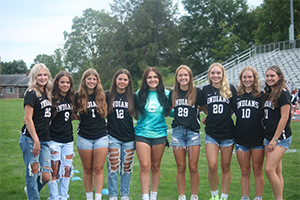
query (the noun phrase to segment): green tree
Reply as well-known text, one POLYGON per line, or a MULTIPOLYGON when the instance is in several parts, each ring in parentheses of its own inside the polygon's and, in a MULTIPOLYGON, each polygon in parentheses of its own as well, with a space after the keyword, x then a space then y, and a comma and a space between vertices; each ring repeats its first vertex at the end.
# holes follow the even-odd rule
POLYGON ((234 28, 233 26, 231 27, 227 27, 223 30, 222 34, 218 35, 218 36, 217 40, 213 42, 214 46, 211 50, 213 54, 214 59, 218 62, 222 62, 228 59, 233 55, 234 55, 238 54, 247 49, 248 49, 247 43, 243 40, 236 34, 234 34, 234 28))
POLYGON ((74 73, 73 76, 80 77, 86 69, 91 68, 95 68, 98 72, 101 78, 102 84, 106 85, 106 82, 112 78, 109 74, 113 71, 110 63, 114 61, 112 54, 113 54, 113 50, 111 48, 114 42, 112 36, 115 30, 114 21, 104 10, 98 11, 91 9, 87 9, 83 11, 83 16, 79 17, 75 17, 73 20, 72 30, 70 33, 64 32, 65 39, 66 41, 64 47, 65 53, 66 51, 64 62, 65 60, 65 65, 68 70, 69 71, 74 73))
POLYGON ((176 23, 177 23, 176 15, 177 7, 172 5, 172 1, 168 0, 143 0, 135 7, 132 15, 129 20, 130 34, 130 43, 132 50, 130 51, 131 61, 130 65, 135 67, 141 74, 147 66, 162 66, 167 67, 171 65, 176 66, 180 64, 178 61, 179 55, 179 36, 176 23))
POLYGON ((11 62, 5 62, 1 61, 1 74, 23 74, 27 72, 28 71, 27 68, 26 63, 22 60, 14 60, 11 62))
POLYGON ((64 31, 64 37, 66 41, 64 47, 64 49, 66 52, 65 60, 67 68, 72 72, 76 72, 83 69, 83 71, 88 68, 96 66, 97 59, 100 55, 97 43, 102 35, 102 33, 107 31, 110 27, 106 27, 104 23, 109 16, 108 14, 103 11, 97 11, 90 8, 83 11, 83 17, 75 17, 73 20, 72 31, 69 33, 64 31))
MULTIPOLYGON (((258 28, 253 32, 255 40, 257 45, 289 40, 289 27, 291 23, 290 18, 290 0, 282 0, 278 1, 270 0, 264 0, 263 4, 255 10, 255 20, 258 24, 258 28)), ((296 38, 300 38, 300 1, 297 0, 293 0, 294 16, 294 32, 296 38)))
POLYGON ((54 75, 59 71, 56 68, 55 63, 53 59, 53 56, 51 55, 43 54, 39 54, 39 56, 38 54, 34 60, 34 63, 32 64, 30 68, 32 68, 35 64, 40 63, 42 63, 46 65, 50 72, 52 77, 56 76, 54 75))
POLYGON ((212 49, 219 49, 223 45, 224 47, 224 41, 228 39, 225 33, 230 30, 234 34, 238 32, 239 20, 244 13, 247 13, 248 7, 245 0, 182 0, 184 7, 187 12, 181 19, 182 45, 181 49, 182 51, 182 55, 186 58, 186 62, 190 65, 194 72, 199 73, 207 69, 210 63, 219 60, 225 60, 228 55, 224 56, 218 54, 219 58, 215 58, 212 49), (220 47, 220 43, 215 41, 223 40, 223 43, 220 47))

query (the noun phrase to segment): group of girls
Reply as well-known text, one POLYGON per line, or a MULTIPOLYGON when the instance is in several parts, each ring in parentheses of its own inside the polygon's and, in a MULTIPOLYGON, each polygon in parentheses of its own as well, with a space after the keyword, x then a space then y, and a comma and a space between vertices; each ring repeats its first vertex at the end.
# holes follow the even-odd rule
POLYGON ((31 69, 29 87, 25 93, 24 102, 25 114, 20 143, 26 170, 26 185, 25 189, 28 199, 39 199, 39 192, 47 182, 50 195, 49 199, 68 199, 68 189, 72 172, 73 146, 73 139, 72 119, 79 120, 77 142, 78 151, 83 167, 83 180, 87 200, 93 200, 93 186, 95 191, 95 200, 101 199, 104 180, 103 168, 107 157, 108 188, 110 200, 118 200, 118 176, 120 172, 120 190, 121 200, 128 200, 133 159, 135 149, 140 165, 140 181, 143 200, 156 200, 161 173, 160 166, 165 146, 170 146, 167 137, 167 127, 165 117, 169 115, 173 118, 171 143, 177 167, 176 181, 179 195, 177 200, 185 200, 186 170, 186 155, 188 155, 188 167, 190 174, 191 200, 198 200, 199 180, 198 163, 201 143, 200 132, 200 110, 207 115, 202 121, 205 126, 205 146, 208 165, 208 178, 212 196, 211 200, 227 200, 231 178, 230 166, 233 148, 236 143, 236 155, 241 168, 241 184, 243 200, 249 199, 251 158, 255 180, 256 200, 262 199, 264 185, 263 168, 264 154, 266 154, 265 171, 273 189, 275 200, 281 200, 283 191, 282 165, 281 158, 291 143, 290 116, 290 97, 285 85, 284 77, 278 65, 269 67, 266 72, 265 92, 261 92, 257 72, 253 67, 246 67, 240 72, 238 91, 233 86, 228 84, 224 67, 216 62, 209 67, 208 74, 209 85, 205 86, 201 90, 193 85, 193 74, 187 65, 180 65, 175 72, 174 88, 170 91, 166 90, 163 84, 161 73, 155 67, 150 67, 144 72, 140 89, 134 94, 132 86, 132 77, 127 69, 118 70, 115 74, 109 91, 104 92, 99 75, 95 69, 87 69, 81 77, 79 89, 75 94, 73 80, 71 74, 64 71, 57 74, 52 84, 50 72, 44 64, 37 64, 31 69), (218 189, 218 156, 221 151, 221 166, 222 174, 220 199, 218 189), (234 112, 237 119, 235 126, 231 117, 234 112), (138 120, 134 128, 132 116, 138 120), (150 196, 148 187, 151 182, 150 196))
POLYGON ((78 152, 84 169, 83 180, 86 192, 86 199, 93 199, 93 181, 96 200, 102 199, 102 191, 104 180, 103 170, 106 157, 109 148, 109 167, 110 172, 108 176, 111 194, 117 196, 118 178, 118 167, 122 167, 121 180, 121 191, 122 199, 128 199, 130 178, 134 145, 134 130, 131 116, 134 110, 134 95, 132 91, 131 76, 127 70, 119 70, 116 74, 110 91, 105 95, 97 72, 93 69, 88 69, 83 74, 78 92, 74 93, 74 83, 71 74, 65 71, 59 72, 52 83, 51 75, 47 67, 43 64, 37 64, 30 70, 30 77, 29 86, 25 93, 24 102, 25 113, 24 122, 19 143, 23 154, 23 158, 26 169, 26 183, 25 192, 28 199, 39 199, 39 192, 47 182, 49 187, 50 200, 65 200, 69 198, 68 191, 72 172, 73 150, 73 130, 71 120, 79 119, 77 143, 78 152), (110 135, 107 135, 106 116, 110 124, 108 128, 110 135), (117 99, 121 102, 118 104, 113 100, 117 99), (122 157, 121 164, 117 161, 122 157))
POLYGON ((284 76, 280 68, 275 65, 270 66, 266 71, 264 92, 260 92, 260 84, 257 72, 253 67, 244 67, 239 76, 238 92, 228 83, 224 67, 218 63, 213 63, 208 70, 209 85, 203 87, 202 91, 205 99, 205 104, 203 109, 207 116, 203 121, 206 125, 205 129, 206 133, 205 143, 206 155, 208 162, 208 178, 212 196, 210 200, 227 200, 231 178, 230 165, 234 143, 237 144, 235 148, 237 159, 241 169, 241 182, 242 196, 241 200, 249 200, 251 161, 255 180, 255 186, 256 196, 253 200, 262 200, 264 185, 263 169, 264 155, 266 155, 265 172, 268 178, 272 188, 275 200, 282 200, 284 184, 282 174, 282 158, 285 152, 289 148, 292 139, 290 126, 291 112, 291 98, 286 86, 284 76), (219 149, 221 153, 221 168, 222 172, 221 189, 221 196, 219 199, 218 186, 219 180, 217 170, 219 149), (236 126, 234 126, 231 117, 234 112, 236 116, 236 126))

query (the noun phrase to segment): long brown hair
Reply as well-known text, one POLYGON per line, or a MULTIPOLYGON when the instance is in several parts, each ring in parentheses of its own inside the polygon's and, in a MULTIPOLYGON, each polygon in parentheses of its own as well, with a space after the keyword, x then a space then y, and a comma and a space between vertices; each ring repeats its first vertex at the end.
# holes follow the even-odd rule
POLYGON ((97 84, 94 89, 95 99, 97 106, 97 111, 103 119, 104 118, 107 116, 107 106, 105 94, 102 87, 101 82, 99 75, 95 69, 89 68, 83 74, 81 79, 80 86, 78 92, 78 99, 76 103, 76 110, 79 112, 83 112, 87 113, 88 92, 85 82, 85 80, 88 76, 93 75, 95 76, 97 80, 97 84))
MULTIPOLYGON (((51 93, 52 95, 52 107, 55 108, 58 106, 58 102, 61 100, 59 86, 58 88, 58 84, 61 78, 64 76, 68 77, 68 78, 70 82, 70 88, 66 95, 66 97, 73 107, 75 102, 74 97, 74 92, 75 94, 74 87, 74 83, 72 75, 68 72, 66 71, 62 71, 57 74, 56 75, 53 84, 53 88, 51 93)), ((52 118, 54 118, 56 114, 56 109, 52 109, 53 111, 52 118)), ((72 112, 72 116, 74 113, 75 112, 72 112)))
POLYGON ((176 69, 175 74, 175 78, 173 90, 172 95, 172 107, 175 107, 175 103, 178 96, 180 85, 177 79, 177 78, 179 71, 179 70, 183 69, 187 71, 190 79, 188 86, 188 90, 185 98, 187 98, 190 105, 194 105, 194 104, 196 100, 196 94, 197 96, 196 90, 193 83, 193 75, 191 70, 188 66, 184 65, 181 65, 176 69))
POLYGON ((157 95, 159 102, 161 105, 163 107, 165 116, 166 116, 170 113, 171 107, 171 105, 169 105, 168 99, 165 93, 165 87, 163 83, 162 76, 158 69, 157 69, 154 67, 150 67, 146 69, 143 75, 141 86, 139 91, 138 96, 137 108, 141 115, 145 113, 145 107, 148 97, 149 91, 149 87, 147 83, 147 79, 150 72, 154 72, 156 75, 159 81, 159 83, 157 87, 157 95))
POLYGON ((118 77, 120 74, 124 74, 127 75, 128 79, 129 82, 127 87, 126 88, 125 93, 127 97, 128 103, 128 111, 131 116, 134 114, 134 104, 133 93, 132 78, 130 72, 126 69, 121 69, 117 71, 114 76, 111 84, 110 91, 108 99, 108 111, 109 113, 113 112, 113 102, 115 98, 117 91, 116 81, 118 77))
POLYGON ((243 68, 239 75, 239 82, 237 96, 242 97, 245 93, 245 86, 242 82, 242 77, 244 72, 247 71, 251 71, 254 79, 254 81, 252 85, 252 91, 251 96, 255 98, 260 96, 261 92, 260 91, 260 84, 259 77, 257 72, 254 68, 250 66, 247 66, 243 68))
POLYGON ((272 104, 276 107, 278 107, 278 101, 280 97, 282 90, 284 89, 288 90, 287 88, 285 79, 283 74, 282 71, 279 66, 275 65, 271 65, 266 71, 266 72, 270 70, 274 71, 278 76, 280 78, 274 86, 272 86, 272 89, 267 83, 267 81, 265 81, 265 85, 264 89, 265 93, 263 100, 263 103, 265 103, 265 101, 270 100, 272 104))

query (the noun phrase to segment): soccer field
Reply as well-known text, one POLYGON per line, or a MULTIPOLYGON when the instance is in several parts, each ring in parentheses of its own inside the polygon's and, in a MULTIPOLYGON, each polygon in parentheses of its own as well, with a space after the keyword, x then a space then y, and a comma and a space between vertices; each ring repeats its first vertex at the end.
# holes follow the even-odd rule
MULTIPOLYGON (((27 199, 24 192, 25 182, 25 169, 19 144, 20 131, 23 124, 24 111, 23 106, 23 99, 16 99, 12 100, 0 100, 0 192, 0 200, 16 200, 27 199)), ((292 121, 291 123, 293 138, 292 144, 289 151, 287 151, 283 158, 283 175, 285 183, 283 200, 299 200, 300 198, 300 141, 300 121, 292 121)), ((161 179, 158 191, 158 200, 176 200, 178 197, 176 182, 176 165, 171 148, 166 148, 162 159, 161 170, 161 179)), ((201 124, 201 139, 202 148, 200 152, 199 167, 200 178, 199 199, 206 200, 210 198, 210 191, 207 176, 208 168, 205 155, 204 142, 204 136, 203 124, 201 124)), ((233 155, 231 165, 232 179, 229 194, 229 200, 238 200, 241 198, 240 177, 240 169, 235 155, 233 155)), ((132 175, 130 197, 134 200, 141 199, 141 190, 139 180, 139 162, 135 155, 132 175)), ((69 195, 71 200, 80 200, 85 199, 85 192, 82 180, 75 180, 70 183, 69 195)), ((82 167, 76 146, 74 148, 75 155, 73 164, 75 169, 80 172, 73 175, 82 179, 82 167)), ((264 172, 265 180, 265 187, 263 195, 263 200, 269 200, 274 199, 269 182, 264 172)), ((189 180, 189 174, 187 169, 186 178, 186 194, 188 200, 191 194, 189 180)), ((40 193, 41 200, 45 200, 49 197, 48 188, 46 185, 40 193)), ((250 198, 254 198, 255 194, 253 173, 251 179, 250 198)), ((76 145, 76 129, 79 121, 73 121, 75 143, 76 145)), ((105 179, 104 188, 107 188, 106 168, 105 171, 105 179)), ((167 118, 167 123, 170 129, 171 118, 167 118)), ((219 177, 221 181, 220 161, 219 163, 219 177)), ((109 199, 108 195, 104 195, 103 198, 105 200, 109 199)), ((171 131, 168 131, 168 139, 171 135, 171 131)), ((219 184, 219 191, 221 190, 219 184)))

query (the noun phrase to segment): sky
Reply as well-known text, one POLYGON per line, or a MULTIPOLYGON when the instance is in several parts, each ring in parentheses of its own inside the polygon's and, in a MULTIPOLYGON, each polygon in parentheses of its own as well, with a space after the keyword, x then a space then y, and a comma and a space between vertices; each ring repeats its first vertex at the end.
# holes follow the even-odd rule
MULTIPOLYGON (((0 0, 0 53, 1 61, 6 62, 11 62, 14 60, 23 60, 29 68, 36 56, 40 54, 45 54, 50 55, 54 54, 54 50, 58 48, 63 48, 64 41, 63 31, 71 32, 72 20, 76 16, 81 17, 85 9, 90 8, 97 10, 104 10, 110 13, 110 3, 113 3, 113 0, 55 0, 48 1, 36 0, 0 0)), ((250 6, 259 6, 264 0, 246 0, 250 6)), ((174 0, 174 2, 179 2, 179 10, 182 10, 181 0, 174 0)))

